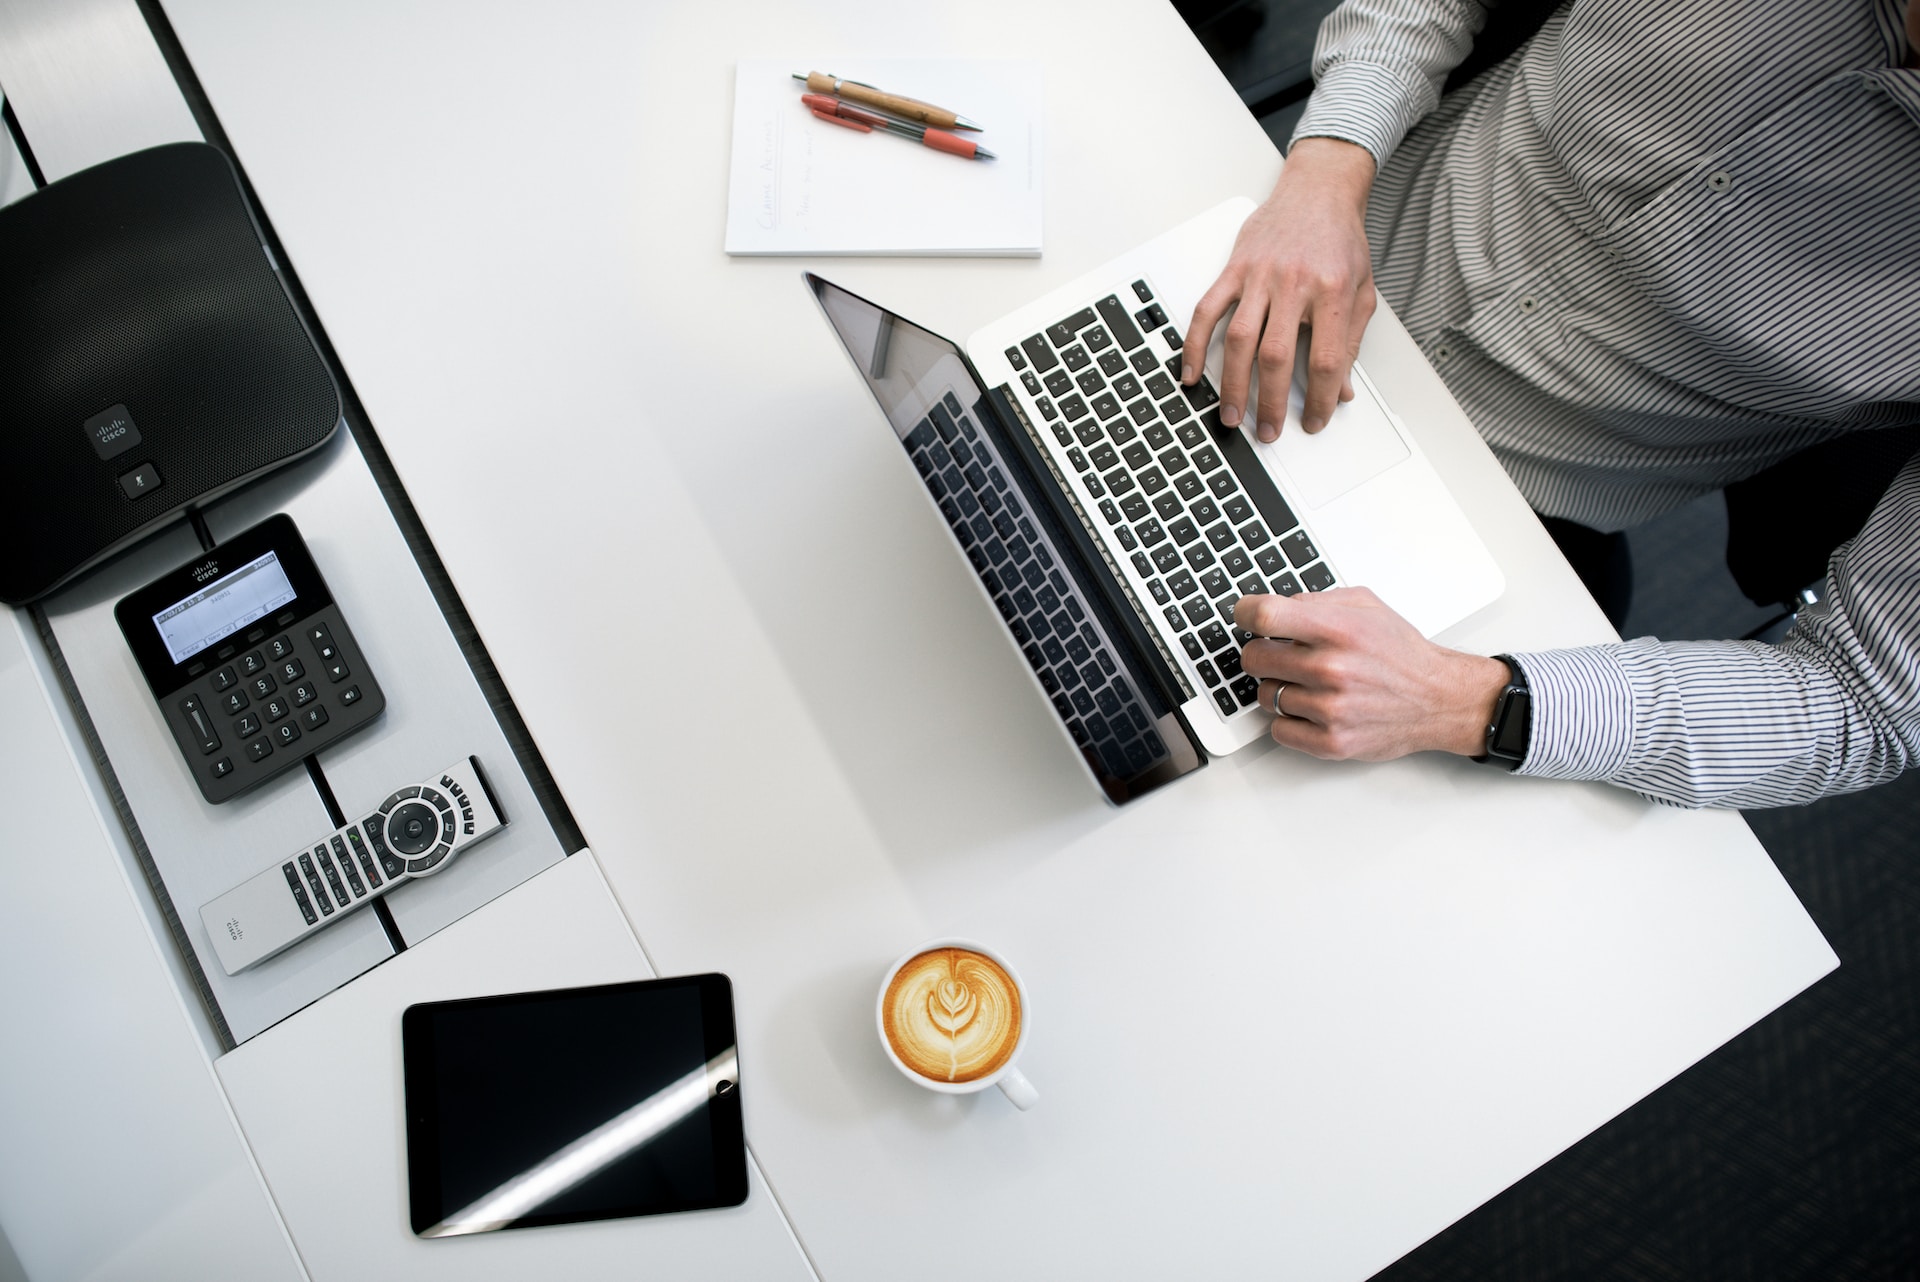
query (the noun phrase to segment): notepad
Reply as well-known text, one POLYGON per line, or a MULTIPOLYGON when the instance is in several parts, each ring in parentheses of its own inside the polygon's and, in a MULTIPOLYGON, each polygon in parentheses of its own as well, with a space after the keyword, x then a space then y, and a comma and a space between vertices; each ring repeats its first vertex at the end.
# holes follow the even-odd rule
POLYGON ((730 255, 915 255, 1038 256, 1042 245, 1041 72, 1039 62, 1016 60, 843 60, 797 57, 780 61, 746 60, 737 63, 726 250, 730 255), (806 87, 792 77, 815 69, 952 109, 985 127, 980 134, 965 134, 996 154, 994 161, 969 160, 929 149, 909 139, 879 133, 865 134, 815 118, 799 100, 806 87))

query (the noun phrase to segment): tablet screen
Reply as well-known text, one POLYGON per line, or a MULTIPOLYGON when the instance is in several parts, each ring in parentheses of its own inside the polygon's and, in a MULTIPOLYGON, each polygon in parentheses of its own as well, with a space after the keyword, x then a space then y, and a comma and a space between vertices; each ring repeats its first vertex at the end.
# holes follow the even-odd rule
POLYGON ((430 1237, 740 1204, 747 1195, 730 985, 725 976, 714 974, 417 1005, 403 1015, 411 1220, 415 1232, 430 1237))

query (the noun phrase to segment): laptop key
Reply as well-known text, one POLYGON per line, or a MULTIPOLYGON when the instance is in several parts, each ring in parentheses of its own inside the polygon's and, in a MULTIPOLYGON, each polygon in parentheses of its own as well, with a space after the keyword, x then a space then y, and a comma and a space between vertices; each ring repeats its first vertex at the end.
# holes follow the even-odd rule
POLYGON ((1203 597, 1196 596, 1183 603, 1181 608, 1191 624, 1197 627, 1210 618, 1213 613, 1211 604, 1203 597))
POLYGON ((1057 369, 1046 375, 1045 386, 1048 392, 1056 397, 1067 395, 1072 391, 1073 383, 1072 377, 1065 371, 1057 369))
POLYGON ((1116 469, 1105 475, 1104 479, 1109 489, 1117 495, 1122 495, 1135 488, 1135 478, 1123 469, 1116 469))
POLYGON ((1148 516, 1149 508, 1145 499, 1137 494, 1126 496, 1120 505, 1121 510, 1129 521, 1137 522, 1148 516))
POLYGON ((1134 439, 1138 430, 1132 421, 1123 415, 1106 424, 1106 429, 1111 439, 1118 445, 1123 445, 1134 439))
POLYGON ((921 450, 929 448, 934 441, 935 433, 930 420, 923 418, 905 438, 905 443, 910 449, 921 450))
POLYGON ((1299 569, 1318 559, 1318 553, 1304 530, 1299 530, 1279 541, 1280 545, 1287 555, 1288 559, 1295 568, 1299 569))
POLYGON ((1194 452, 1191 457, 1194 465, 1202 474, 1210 473, 1222 466, 1222 460, 1217 452, 1210 446, 1194 452))
POLYGON ((1207 377, 1203 376, 1193 386, 1182 387, 1182 392, 1192 408, 1196 411, 1205 409, 1218 403, 1219 397, 1207 377))
POLYGON ((1197 474, 1189 471, 1175 478, 1174 487, 1182 497, 1190 501, 1206 492, 1206 487, 1197 474))
POLYGON ((1058 417, 1058 411, 1051 401, 1045 397, 1038 397, 1035 402, 1046 420, 1052 420, 1058 417))
POLYGON ((1121 373, 1128 367, 1126 359, 1109 345, 1106 350, 1102 351, 1096 358, 1096 362, 1104 373, 1110 378, 1121 373))
POLYGON ((1110 525, 1118 525, 1122 519, 1120 511, 1111 499, 1101 500, 1099 507, 1102 515, 1110 525))
POLYGON ((1143 426, 1156 416, 1156 408, 1152 402, 1143 397, 1126 406, 1127 412, 1135 423, 1143 426))
POLYGON ((1171 595, 1162 580, 1155 578, 1149 578, 1147 584, 1148 589, 1157 604, 1166 605, 1171 599, 1171 595))
POLYGON ((1233 682, 1231 688, 1241 706, 1247 706, 1252 704, 1257 696, 1257 681, 1249 674, 1243 674, 1233 682))
POLYGON ((1240 595, 1261 595, 1267 592, 1266 584, 1258 575, 1248 574, 1236 582, 1235 587, 1240 595))
POLYGON ((1222 685, 1222 677, 1210 661, 1202 659, 1195 666, 1198 673, 1204 682, 1210 687, 1222 685))
POLYGON ((1191 632, 1184 632, 1179 636, 1180 643, 1190 658, 1197 661, 1204 656, 1205 651, 1201 644, 1191 632))
POLYGON ((1156 369, 1146 380, 1146 386, 1150 395, 1157 400, 1164 399, 1174 394, 1176 386, 1172 379, 1156 369))
POLYGON ((1301 571, 1301 580, 1310 592, 1318 592, 1323 591, 1333 586, 1335 582, 1334 576, 1324 563, 1317 563, 1301 571))
POLYGON ((1144 438, 1149 448, 1157 452, 1163 450, 1172 443, 1173 437, 1172 431, 1165 423, 1153 423, 1147 427, 1144 433, 1144 438))
POLYGON ((1061 354, 1062 363, 1071 371, 1077 372, 1085 367, 1090 362, 1091 358, 1083 347, 1076 344, 1065 349, 1061 354))
POLYGON ((1176 328, 1169 326, 1162 333, 1163 339, 1170 348, 1177 351, 1183 347, 1184 341, 1183 337, 1176 328))
POLYGON ((1142 375, 1149 374, 1158 368, 1158 362, 1150 349, 1143 348, 1130 358, 1130 362, 1135 371, 1142 375))
POLYGON ((1272 590, 1274 594, 1285 596, 1291 596, 1299 594, 1303 590, 1302 586, 1291 573, 1284 572, 1275 576, 1272 583, 1272 590))
POLYGON ((1178 604, 1165 606, 1163 613, 1172 628, 1178 630, 1187 628, 1189 625, 1178 604))
POLYGON ((1005 349, 1005 355, 1010 365, 1017 371, 1027 371, 1027 362, 1018 346, 1005 349))
POLYGON ((1176 395, 1159 402, 1159 408, 1163 416, 1171 422, 1177 422, 1190 417, 1191 411, 1184 397, 1176 395))
POLYGON ((1092 399, 1092 407, 1096 415, 1102 420, 1114 418, 1122 411, 1118 399, 1109 392, 1103 392, 1092 399))
POLYGON ((1136 378, 1129 374, 1116 379, 1113 385, 1113 391, 1124 401, 1131 401, 1141 394, 1141 385, 1136 378))
POLYGON ((1216 656, 1214 660, 1223 676, 1230 680, 1241 675, 1243 670, 1239 651, 1230 647, 1216 656))
POLYGON ((1102 327, 1095 325, 1083 335, 1083 341, 1090 351, 1098 352, 1111 346, 1112 341, 1111 337, 1102 327))
POLYGON ((1077 713, 1083 717, 1095 711, 1097 705, 1093 696, 1083 688, 1074 691, 1070 700, 1072 706, 1077 713))
POLYGON ((1138 547, 1138 542, 1131 529, 1123 526, 1116 531, 1116 538, 1125 550, 1131 551, 1138 547))
POLYGON ((1213 623, 1199 630, 1199 640, 1208 652, 1216 652, 1229 645, 1228 631, 1218 623, 1213 623))
POLYGON ((1269 541, 1270 536, 1262 524, 1256 521, 1241 527, 1238 532, 1240 540, 1247 548, 1258 548, 1269 541))
POLYGON ((1220 552, 1235 544, 1236 536, 1231 526, 1223 521, 1206 531, 1206 537, 1216 552, 1220 552))
POLYGON ((1220 472, 1209 479, 1206 487, 1218 498, 1224 499, 1236 491, 1236 487, 1234 477, 1231 470, 1220 472))
POLYGON ((1180 567, 1182 563, 1182 559, 1177 549, 1171 546, 1157 548, 1153 554, 1153 561, 1156 568, 1163 574, 1172 572, 1180 567))
POLYGON ((1176 426, 1174 430, 1181 443, 1190 449, 1197 448, 1207 442, 1206 433, 1198 421, 1189 421, 1176 426))
POLYGON ((1169 473, 1177 474, 1187 469, 1187 460, 1185 455, 1176 445, 1163 451, 1158 457, 1159 464, 1169 473))
MULTIPOLYGON (((1149 577, 1153 572, 1153 565, 1144 552, 1134 552, 1131 558, 1131 562, 1138 573, 1144 578, 1149 577)), ((1166 604, 1162 600, 1160 604, 1166 604)))
POLYGON ((1165 532, 1159 521, 1150 517, 1135 524, 1134 530, 1142 545, 1148 547, 1158 544, 1166 538, 1165 532))
POLYGON ((1162 308, 1156 302, 1140 310, 1134 315, 1142 330, 1158 329, 1167 324, 1167 318, 1162 308))
POLYGON ((1125 459, 1129 467, 1137 470, 1146 466, 1152 457, 1150 450, 1143 442, 1136 441, 1122 450, 1121 457, 1125 459))
POLYGON ((1088 368, 1077 376, 1075 381, 1083 393, 1088 396, 1095 396, 1106 387, 1106 382, 1100 371, 1095 368, 1088 368))
POLYGON ((1236 494, 1228 499, 1224 505, 1224 510, 1228 519, 1238 525, 1250 520, 1254 515, 1252 506, 1243 496, 1236 494))
POLYGON ((1128 313, 1116 295, 1109 295, 1095 304, 1102 319, 1122 350, 1130 352, 1142 346, 1145 341, 1128 313))
POLYGON ((1104 473, 1119 466, 1120 457, 1110 444, 1102 442, 1089 449, 1087 457, 1095 469, 1104 473))
POLYGON ((1077 394, 1063 398, 1059 403, 1060 409, 1070 423, 1086 415, 1089 411, 1084 401, 1077 394))
POLYGON ((1217 598, 1233 589, 1232 584, 1223 570, 1216 566, 1203 574, 1200 579, 1200 583, 1209 597, 1217 598))
POLYGON ((1222 566, 1228 574, 1236 578, 1248 574, 1252 569, 1252 562, 1248 554, 1243 548, 1236 547, 1222 553, 1222 566))
POLYGON ((1181 502, 1176 494, 1170 492, 1161 494, 1153 500, 1153 507, 1156 513, 1164 520, 1176 519, 1182 510, 1181 502))
POLYGON ((1213 696, 1223 715, 1229 717, 1234 715, 1239 711, 1233 695, 1227 688, 1223 687, 1213 690, 1213 696))
POLYGON ((1191 512, 1195 521, 1203 526, 1209 525, 1219 519, 1220 513, 1218 508, 1211 499, 1202 499, 1191 504, 1191 512))
POLYGON ((1086 486, 1090 495, 1097 499, 1105 496, 1106 490, 1099 477, 1095 475, 1088 475, 1083 478, 1083 482, 1086 486))
POLYGON ((1196 581, 1191 573, 1184 568, 1169 577, 1167 581, 1169 589, 1176 597, 1183 598, 1194 595, 1197 590, 1196 581))
POLYGON ((1063 348, 1074 341, 1074 337, 1080 330, 1093 323, 1096 318, 1092 308, 1084 308, 1054 325, 1049 326, 1045 336, 1052 341, 1054 346, 1063 348))
POLYGON ((1066 453, 1069 462, 1077 472, 1087 472, 1090 465, 1084 453, 1076 448, 1069 448, 1066 453))

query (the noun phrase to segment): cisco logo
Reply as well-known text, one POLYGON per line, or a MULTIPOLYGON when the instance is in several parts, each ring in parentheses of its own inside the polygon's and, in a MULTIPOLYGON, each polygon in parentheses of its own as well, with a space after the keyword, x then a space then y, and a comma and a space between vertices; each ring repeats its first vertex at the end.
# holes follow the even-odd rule
POLYGON ((190 573, 196 583, 204 583, 220 574, 217 561, 210 559, 198 565, 193 567, 190 573))
POLYGON ((110 459, 141 444, 140 432, 125 404, 116 404, 85 420, 84 427, 90 444, 100 459, 110 459))
POLYGON ((244 937, 244 930, 237 918, 231 918, 224 924, 232 940, 239 943, 244 937))

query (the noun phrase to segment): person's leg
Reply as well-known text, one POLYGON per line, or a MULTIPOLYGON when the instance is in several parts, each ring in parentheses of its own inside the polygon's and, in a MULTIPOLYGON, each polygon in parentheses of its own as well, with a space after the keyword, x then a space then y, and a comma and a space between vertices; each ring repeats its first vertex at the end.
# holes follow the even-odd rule
POLYGON ((1574 570, 1616 630, 1623 630, 1632 597, 1633 573, 1627 537, 1624 532, 1604 533, 1564 519, 1542 516, 1541 521, 1574 570))

